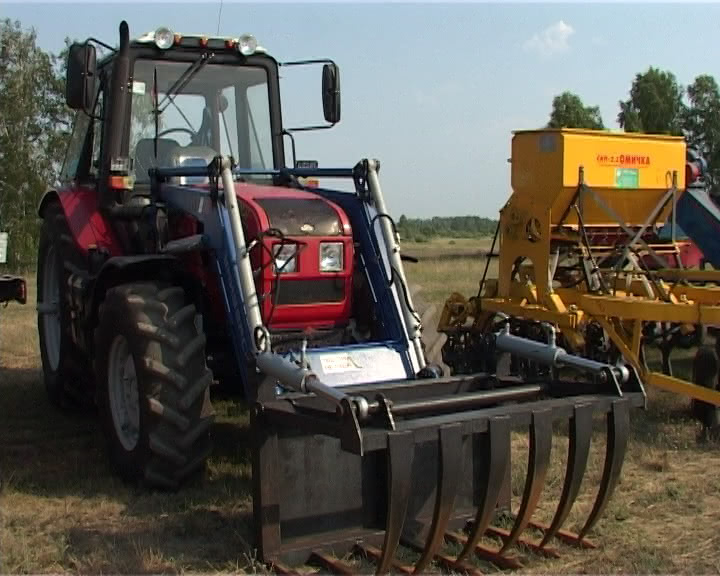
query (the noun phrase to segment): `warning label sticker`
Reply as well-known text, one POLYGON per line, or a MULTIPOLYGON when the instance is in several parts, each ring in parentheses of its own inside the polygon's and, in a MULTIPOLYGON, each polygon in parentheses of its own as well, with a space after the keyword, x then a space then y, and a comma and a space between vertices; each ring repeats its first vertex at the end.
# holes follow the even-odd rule
POLYGON ((339 353, 320 356, 320 360, 323 372, 327 375, 357 371, 361 370, 362 366, 357 363, 349 353, 339 353))
POLYGON ((618 168, 615 171, 615 186, 618 188, 639 188, 639 173, 638 169, 618 168))

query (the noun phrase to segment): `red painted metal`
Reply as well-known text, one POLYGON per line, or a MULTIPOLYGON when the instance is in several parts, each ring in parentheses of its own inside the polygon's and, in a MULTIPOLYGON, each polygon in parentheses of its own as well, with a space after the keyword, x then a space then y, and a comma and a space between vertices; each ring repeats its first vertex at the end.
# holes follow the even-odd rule
POLYGON ((107 250, 111 256, 119 256, 123 254, 121 246, 104 216, 98 210, 96 189, 86 186, 73 185, 58 190, 58 196, 77 247, 85 254, 92 247, 107 250))
MULTIPOLYGON (((271 318, 270 327, 278 329, 313 329, 343 326, 350 320, 352 302, 353 242, 349 220, 344 212, 336 205, 323 199, 338 214, 343 230, 342 236, 303 236, 297 239, 305 244, 298 256, 298 272, 281 274, 281 283, 302 280, 314 281, 331 276, 344 284, 345 296, 341 302, 317 302, 299 305, 273 305, 272 294, 275 276, 271 262, 272 246, 278 240, 270 237, 263 238, 264 247, 258 244, 251 252, 252 269, 263 269, 263 275, 256 280, 259 295, 268 294, 261 302, 263 319, 271 318), (337 273, 321 273, 319 269, 319 246, 322 241, 342 242, 344 246, 344 271, 337 273)), ((122 248, 105 217, 98 210, 95 189, 88 187, 72 185, 57 192, 76 244, 84 254, 93 247, 107 250, 111 256, 123 255, 122 248)), ((248 240, 252 240, 270 227, 268 218, 257 200, 264 198, 313 199, 320 198, 316 194, 296 189, 236 183, 236 191, 248 240)), ((188 269, 204 285, 208 293, 215 318, 221 320, 224 314, 220 288, 216 275, 209 271, 199 253, 182 256, 188 269)), ((171 240, 197 233, 197 222, 190 216, 172 220, 169 227, 171 240)))
POLYGON ((287 283, 300 280, 315 281, 332 277, 344 285, 345 296, 341 302, 314 302, 310 304, 290 305, 274 305, 272 296, 273 288, 276 277, 271 260, 273 245, 279 243, 278 238, 263 238, 264 247, 259 245, 251 251, 251 260, 253 269, 263 268, 263 273, 257 289, 260 295, 268 295, 261 301, 262 315, 265 320, 271 317, 270 327, 283 330, 327 328, 346 325, 350 318, 352 305, 353 243, 349 219, 341 208, 315 194, 301 190, 243 183, 236 183, 236 192, 240 201, 241 212, 248 239, 256 238, 260 231, 266 230, 271 226, 266 213, 257 201, 266 198, 309 199, 322 199, 338 214, 343 232, 342 236, 313 236, 289 237, 305 244, 298 250, 298 272, 281 274, 281 283, 287 283), (343 254, 344 270, 337 273, 321 273, 319 266, 319 251, 321 242, 342 242, 344 246, 343 254))

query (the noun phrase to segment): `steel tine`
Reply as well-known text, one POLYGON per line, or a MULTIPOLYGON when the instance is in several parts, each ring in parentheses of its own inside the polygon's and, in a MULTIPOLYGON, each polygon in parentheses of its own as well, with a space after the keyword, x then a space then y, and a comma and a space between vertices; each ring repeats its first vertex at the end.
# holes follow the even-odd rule
POLYGON ((607 417, 607 440, 605 461, 603 473, 597 497, 591 512, 585 524, 579 533, 579 541, 583 539, 592 528, 600 517, 614 490, 619 478, 627 446, 629 433, 629 405, 627 400, 619 399, 614 401, 607 417))
POLYGON ((591 404, 575 405, 570 423, 567 470, 561 495, 557 509, 549 528, 545 532, 539 547, 544 547, 556 534, 566 519, 577 497, 586 468, 589 454, 592 432, 592 420, 593 408, 591 404))
POLYGON ((462 561, 474 550, 487 529, 494 515, 497 503, 509 463, 511 440, 511 429, 509 416, 491 418, 488 423, 488 431, 484 439, 487 444, 488 450, 487 465, 483 467, 481 480, 483 489, 482 496, 470 534, 461 552, 457 557, 458 562, 462 561))
POLYGON ((388 572, 393 562, 395 552, 398 546, 406 514, 411 489, 412 479, 411 475, 414 452, 414 439, 411 431, 389 433, 387 443, 388 477, 389 484, 388 493, 388 508, 383 549, 376 573, 383 574, 388 572))
POLYGON ((458 423, 444 426, 439 429, 439 446, 440 456, 438 472, 438 482, 433 516, 425 547, 420 558, 415 564, 414 573, 421 573, 432 560, 444 541, 445 530, 450 519, 457 491, 462 473, 463 458, 461 427, 458 423))
POLYGON ((312 560, 321 565, 323 569, 327 570, 331 573, 346 576, 353 576, 356 572, 353 567, 338 559, 334 558, 327 554, 321 551, 313 551, 311 559, 312 560))
POLYGON ((550 410, 533 411, 530 432, 530 442, 527 474, 525 488, 519 512, 509 537, 505 541, 498 554, 502 554, 508 549, 515 544, 530 520, 539 500, 549 465, 552 443, 552 415, 550 410))

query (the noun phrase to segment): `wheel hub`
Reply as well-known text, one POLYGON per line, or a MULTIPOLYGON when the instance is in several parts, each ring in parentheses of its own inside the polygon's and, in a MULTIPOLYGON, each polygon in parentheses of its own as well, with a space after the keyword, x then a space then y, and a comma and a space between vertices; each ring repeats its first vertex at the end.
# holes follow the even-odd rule
POLYGON ((116 435, 123 447, 129 451, 136 447, 139 437, 139 422, 140 418, 138 385, 134 359, 124 336, 118 335, 113 341, 110 351, 108 363, 108 379, 110 410, 116 435))

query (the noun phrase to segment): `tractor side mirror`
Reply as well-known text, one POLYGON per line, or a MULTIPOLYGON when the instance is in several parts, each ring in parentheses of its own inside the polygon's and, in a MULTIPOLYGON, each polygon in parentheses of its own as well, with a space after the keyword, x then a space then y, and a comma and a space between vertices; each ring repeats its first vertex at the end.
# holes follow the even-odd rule
POLYGON ((326 121, 332 124, 336 124, 340 121, 341 111, 340 86, 339 69, 336 64, 332 63, 323 65, 322 82, 322 95, 324 116, 326 121))
POLYGON ((67 65, 66 86, 66 103, 72 109, 76 110, 91 111, 95 92, 96 72, 96 51, 95 46, 88 43, 75 43, 70 46, 67 65))

